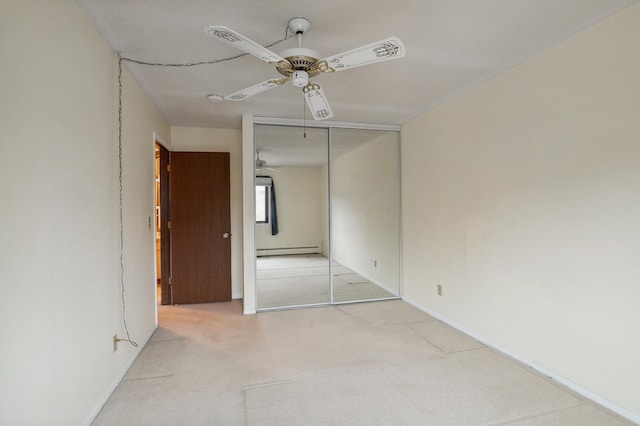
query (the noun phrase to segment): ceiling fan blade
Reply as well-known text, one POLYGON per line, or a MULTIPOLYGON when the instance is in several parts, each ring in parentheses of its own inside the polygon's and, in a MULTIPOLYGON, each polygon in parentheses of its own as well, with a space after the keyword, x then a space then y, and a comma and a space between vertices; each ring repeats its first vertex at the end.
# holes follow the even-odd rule
POLYGON ((257 161, 255 168, 256 172, 262 173, 265 171, 271 171, 277 173, 280 171, 277 168, 269 167, 264 163, 259 164, 257 161))
POLYGON ((210 26, 204 29, 206 33, 213 37, 248 53, 266 62, 276 64, 282 61, 288 62, 279 55, 264 47, 244 36, 224 26, 210 26))
POLYGON ((374 63, 403 57, 406 53, 404 44, 398 37, 389 37, 389 38, 364 46, 325 58, 319 62, 326 61, 331 70, 340 71, 374 63))
POLYGON ((262 82, 241 90, 229 95, 225 96, 223 100, 236 101, 240 101, 245 99, 259 94, 271 89, 279 86, 285 83, 289 79, 285 78, 286 79, 273 79, 262 82))
POLYGON ((310 83, 303 88, 304 97, 313 116, 314 120, 323 120, 333 116, 332 112, 325 95, 318 83, 310 83))
MULTIPOLYGON (((262 177, 266 174, 264 173, 279 173, 279 170, 271 168, 261 168, 255 170, 256 176, 257 178, 258 176, 262 177)), ((269 177, 271 176, 267 175, 265 176, 269 177)))

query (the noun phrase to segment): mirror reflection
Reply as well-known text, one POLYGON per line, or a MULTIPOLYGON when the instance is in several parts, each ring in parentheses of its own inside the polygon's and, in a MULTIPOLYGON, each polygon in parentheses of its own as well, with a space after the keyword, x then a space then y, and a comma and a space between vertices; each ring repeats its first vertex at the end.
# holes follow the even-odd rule
POLYGON ((335 128, 330 129, 292 127, 272 125, 254 125, 256 172, 255 186, 256 208, 255 236, 256 240, 256 300, 258 309, 264 309, 384 299, 398 297, 400 288, 400 213, 399 176, 399 132, 335 128))
POLYGON ((328 186, 327 182, 328 150, 328 129, 303 129, 295 127, 256 125, 254 131, 256 158, 256 222, 255 226, 256 244, 256 300, 258 309, 330 303, 329 247, 326 226, 328 214, 328 186))
POLYGON ((331 254, 333 261, 333 302, 342 302, 391 298, 399 295, 400 239, 399 156, 399 138, 397 132, 376 131, 338 128, 331 131, 331 254))

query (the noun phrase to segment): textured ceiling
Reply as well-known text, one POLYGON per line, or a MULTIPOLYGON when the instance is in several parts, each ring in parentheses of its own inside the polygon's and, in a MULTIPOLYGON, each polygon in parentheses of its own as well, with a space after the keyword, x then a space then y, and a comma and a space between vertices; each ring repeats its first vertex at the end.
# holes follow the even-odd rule
MULTIPOLYGON (((311 29, 304 35, 303 46, 319 52, 325 57, 392 36, 397 36, 405 43, 407 55, 403 58, 331 74, 321 74, 313 79, 322 85, 334 113, 333 121, 384 124, 400 124, 454 95, 517 64, 639 0, 410 0, 387 1, 377 0, 278 0, 266 1, 244 0, 78 0, 110 45, 124 57, 154 63, 176 64, 218 60, 235 56, 242 52, 205 34, 204 28, 210 25, 225 25, 264 46, 285 38, 289 18, 301 16, 311 20, 311 29)), ((304 112, 304 100, 300 89, 287 84, 243 101, 212 104, 205 99, 208 94, 226 95, 271 78, 280 76, 272 66, 252 56, 212 64, 188 67, 164 67, 124 63, 172 126, 240 128, 242 114, 302 119, 304 112)), ((296 45, 295 36, 270 47, 276 54, 296 45)))

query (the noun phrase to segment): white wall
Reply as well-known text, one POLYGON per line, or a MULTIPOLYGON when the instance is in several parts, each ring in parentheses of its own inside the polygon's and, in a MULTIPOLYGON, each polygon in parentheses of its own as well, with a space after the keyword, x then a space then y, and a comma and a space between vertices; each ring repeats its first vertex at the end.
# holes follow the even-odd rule
POLYGON ((399 291, 400 245, 399 228, 400 218, 398 132, 384 132, 380 136, 333 160, 331 167, 331 181, 332 257, 340 263, 352 269, 373 282, 377 283, 396 293, 399 291))
POLYGON ((636 421, 640 421, 640 399, 638 395, 640 347, 640 308, 640 261, 640 71, 640 5, 637 5, 409 122, 402 127, 404 259, 404 286, 406 299, 543 368, 594 395, 636 421), (436 284, 443 285, 444 295, 436 296, 436 284))
POLYGON ((124 73, 123 137, 124 147, 124 258, 128 325, 132 336, 141 346, 137 349, 121 342, 116 353, 112 352, 112 335, 123 336, 119 275, 119 237, 117 143, 117 58, 73 0, 3 0, 0 16, 0 43, 2 94, 0 98, 0 171, 2 208, 0 212, 0 289, 0 334, 3 344, 0 353, 0 424, 24 425, 75 425, 90 421, 156 326, 153 230, 147 227, 148 216, 153 216, 153 131, 170 143, 169 127, 128 74, 124 73))
POLYGON ((265 224, 256 224, 255 233, 257 250, 267 249, 317 246, 322 248, 324 244, 322 228, 323 218, 323 196, 327 196, 322 192, 322 175, 320 167, 279 167, 276 172, 262 173, 272 177, 276 191, 276 200, 279 230, 278 235, 271 235, 271 223, 265 224))
POLYGON ((172 147, 173 151, 214 152, 228 152, 230 156, 230 202, 231 224, 231 263, 232 295, 234 299, 242 298, 243 292, 243 272, 242 249, 243 234, 242 221, 242 135, 240 130, 228 129, 171 127, 171 133, 172 147))

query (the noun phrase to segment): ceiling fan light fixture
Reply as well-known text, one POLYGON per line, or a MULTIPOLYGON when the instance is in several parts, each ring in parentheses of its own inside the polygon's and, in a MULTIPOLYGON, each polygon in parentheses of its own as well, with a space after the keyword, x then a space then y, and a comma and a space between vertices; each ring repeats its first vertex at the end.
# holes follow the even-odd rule
POLYGON ((222 103, 224 99, 222 96, 214 94, 210 94, 208 95, 207 96, 207 100, 211 103, 215 104, 222 103))
POLYGON ((297 87, 302 87, 306 86, 309 82, 309 76, 307 72, 301 70, 297 70, 293 72, 292 77, 292 84, 297 87))

